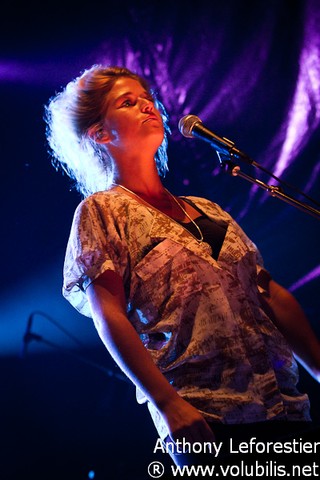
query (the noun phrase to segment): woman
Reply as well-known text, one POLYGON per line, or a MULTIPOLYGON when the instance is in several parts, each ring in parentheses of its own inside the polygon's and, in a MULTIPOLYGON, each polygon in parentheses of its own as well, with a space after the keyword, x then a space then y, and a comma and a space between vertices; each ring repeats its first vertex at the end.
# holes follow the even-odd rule
MULTIPOLYGON (((137 387, 138 402, 146 402, 160 436, 164 441, 209 442, 237 434, 237 426, 245 423, 247 432, 275 431, 288 432, 310 423, 308 396, 297 390, 298 370, 291 350, 313 377, 320 380, 320 346, 301 308, 291 294, 275 282, 264 268, 258 250, 232 218, 217 205, 205 199, 193 197, 176 197, 165 188, 159 177, 167 170, 166 145, 167 119, 163 108, 143 78, 124 68, 94 65, 52 98, 46 108, 47 136, 56 164, 62 166, 75 181, 85 198, 76 210, 67 248, 64 271, 64 296, 79 312, 92 318, 99 335, 116 362, 137 387)), ((173 454, 176 463, 196 462, 196 458, 173 454)))

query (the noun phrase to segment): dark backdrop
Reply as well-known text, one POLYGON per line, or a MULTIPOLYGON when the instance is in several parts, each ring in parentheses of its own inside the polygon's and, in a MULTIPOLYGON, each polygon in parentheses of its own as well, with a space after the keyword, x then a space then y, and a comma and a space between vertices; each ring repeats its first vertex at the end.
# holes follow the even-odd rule
MULTIPOLYGON (((304 307, 316 332, 320 335, 318 311, 320 303, 319 219, 281 201, 242 179, 229 176, 220 168, 216 152, 207 143, 182 137, 177 128, 179 118, 189 113, 196 115, 217 134, 228 138, 265 168, 299 191, 286 190, 290 195, 315 207, 320 207, 301 196, 300 191, 319 202, 320 134, 320 6, 316 0, 300 0, 181 2, 131 2, 127 1, 77 4, 72 7, 58 2, 35 8, 13 2, 3 7, 0 32, 1 40, 0 66, 2 135, 0 146, 2 171, 1 260, 2 277, 0 335, 1 355, 0 359, 1 379, 0 413, 1 422, 0 478, 17 480, 21 478, 75 480, 90 478, 138 479, 149 478, 146 472, 148 463, 158 457, 152 453, 156 435, 145 407, 136 405, 133 386, 107 373, 117 370, 98 339, 91 322, 74 311, 61 296, 62 268, 65 247, 74 210, 80 199, 67 178, 53 169, 47 150, 43 117, 44 105, 52 95, 83 70, 95 63, 124 65, 148 77, 170 113, 172 134, 169 141, 170 169, 164 182, 174 193, 207 196, 229 211, 258 245, 274 278, 292 291, 304 307), (22 341, 28 320, 32 319, 32 330, 42 341, 31 341, 21 358, 22 341)), ((314 419, 319 419, 319 386, 301 369, 301 388, 311 395, 314 419)), ((268 183, 277 183, 258 169, 240 163, 242 170, 268 183)))

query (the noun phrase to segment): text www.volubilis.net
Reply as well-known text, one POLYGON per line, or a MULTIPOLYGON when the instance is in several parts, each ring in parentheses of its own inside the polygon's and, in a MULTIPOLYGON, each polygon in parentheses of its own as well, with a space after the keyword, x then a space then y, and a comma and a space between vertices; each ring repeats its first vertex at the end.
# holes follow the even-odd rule
POLYGON ((310 464, 300 465, 288 465, 278 464, 274 461, 265 462, 263 465, 258 461, 252 464, 242 461, 236 465, 187 465, 181 466, 171 465, 171 472, 174 477, 203 477, 207 476, 236 477, 285 477, 319 477, 320 466, 318 462, 314 462, 310 464))

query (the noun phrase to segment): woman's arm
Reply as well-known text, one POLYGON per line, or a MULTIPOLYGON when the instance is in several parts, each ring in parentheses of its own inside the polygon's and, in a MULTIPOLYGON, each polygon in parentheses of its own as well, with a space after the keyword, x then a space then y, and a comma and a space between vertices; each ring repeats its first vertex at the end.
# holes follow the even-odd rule
POLYGON ((289 343, 295 355, 299 361, 310 374, 320 383, 320 343, 312 329, 310 324, 305 314, 300 305, 293 295, 287 290, 276 282, 269 278, 267 282, 263 286, 265 292, 261 294, 262 302, 262 306, 285 337, 289 343))
POLYGON ((173 440, 184 438, 189 441, 214 441, 214 437, 210 428, 200 413, 192 406, 180 397, 154 363, 152 357, 144 346, 139 336, 128 319, 126 313, 126 307, 125 296, 122 281, 119 275, 109 270, 104 273, 87 288, 87 294, 95 326, 102 341, 118 365, 131 380, 157 408, 166 422, 171 436, 173 440))

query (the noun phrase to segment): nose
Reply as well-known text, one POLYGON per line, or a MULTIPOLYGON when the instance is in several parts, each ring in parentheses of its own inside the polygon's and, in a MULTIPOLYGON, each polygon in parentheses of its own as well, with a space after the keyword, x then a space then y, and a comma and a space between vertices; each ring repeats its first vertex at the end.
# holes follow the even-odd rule
POLYGON ((141 111, 144 112, 148 112, 153 111, 154 105, 152 101, 146 98, 141 98, 141 111))

